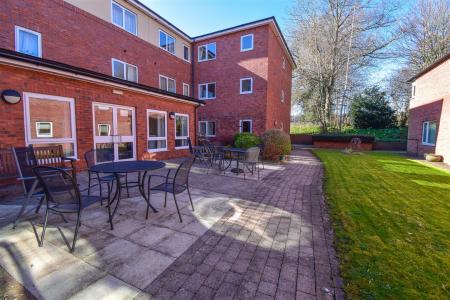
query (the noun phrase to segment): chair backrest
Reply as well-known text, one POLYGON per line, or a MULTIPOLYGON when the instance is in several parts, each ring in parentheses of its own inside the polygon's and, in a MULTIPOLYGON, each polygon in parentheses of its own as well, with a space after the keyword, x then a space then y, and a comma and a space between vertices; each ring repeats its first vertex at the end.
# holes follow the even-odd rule
POLYGON ((174 177, 174 185, 181 186, 186 186, 188 183, 189 174, 192 166, 194 162, 194 157, 190 157, 186 159, 180 164, 180 165, 177 170, 174 177))
POLYGON ((81 208, 81 196, 77 184, 70 174, 62 169, 48 166, 39 166, 33 168, 33 171, 37 177, 47 197, 47 201, 60 205, 64 205, 64 210, 77 211, 81 208))
MULTIPOLYGON (((34 167, 38 166, 37 160, 35 156, 33 146, 29 145, 31 146, 25 147, 14 147, 13 152, 17 170, 19 177, 24 178, 28 177, 33 178, 35 177, 33 170, 34 167)), ((34 181, 34 178, 29 180, 22 180, 25 195, 30 191, 34 181)))
POLYGON ((63 159, 64 155, 62 145, 53 145, 55 146, 36 147, 32 148, 34 149, 34 153, 37 160, 38 165, 52 166, 61 168, 65 167, 65 163, 63 159))
POLYGON ((259 147, 251 147, 246 150, 245 157, 245 161, 251 163, 258 163, 259 159, 260 149, 259 147))
POLYGON ((109 148, 104 148, 106 149, 95 149, 88 151, 84 154, 84 157, 88 168, 90 168, 94 166, 99 163, 109 162, 113 162, 114 160, 114 154, 113 150, 109 148))
POLYGON ((0 148, 0 180, 5 179, 17 178, 17 170, 13 152, 12 149, 8 148, 0 148))

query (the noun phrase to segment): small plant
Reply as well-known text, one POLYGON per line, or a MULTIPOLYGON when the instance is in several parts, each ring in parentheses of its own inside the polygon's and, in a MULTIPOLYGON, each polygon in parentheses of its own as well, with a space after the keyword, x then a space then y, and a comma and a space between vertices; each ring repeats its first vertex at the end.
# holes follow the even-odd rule
POLYGON ((271 129, 262 134, 262 138, 264 145, 264 158, 271 160, 279 160, 286 155, 290 153, 291 149, 291 145, 290 136, 282 130, 276 129, 271 129))
POLYGON ((246 149, 257 146, 261 143, 261 139, 257 136, 251 133, 236 133, 234 137, 234 143, 235 147, 246 149))

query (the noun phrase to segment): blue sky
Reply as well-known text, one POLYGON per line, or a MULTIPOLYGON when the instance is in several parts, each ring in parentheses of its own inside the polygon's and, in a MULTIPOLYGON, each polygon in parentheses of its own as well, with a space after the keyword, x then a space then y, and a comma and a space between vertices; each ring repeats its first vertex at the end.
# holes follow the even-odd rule
POLYGON ((291 0, 140 0, 146 5, 186 33, 191 36, 195 36, 215 31, 271 16, 275 16, 282 30, 284 31, 288 18, 288 13, 290 8, 295 1, 291 0))

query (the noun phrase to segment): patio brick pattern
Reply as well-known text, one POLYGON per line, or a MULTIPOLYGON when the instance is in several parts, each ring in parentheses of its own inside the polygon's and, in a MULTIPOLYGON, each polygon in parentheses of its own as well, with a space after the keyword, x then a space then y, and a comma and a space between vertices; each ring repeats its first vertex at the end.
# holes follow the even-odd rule
POLYGON ((241 203, 240 211, 230 210, 154 281, 144 290, 158 299, 296 299, 325 299, 342 298, 341 285, 337 270, 337 263, 332 245, 332 235, 322 192, 322 168, 317 159, 307 152, 295 151, 286 164, 284 170, 275 172, 258 183, 252 197, 241 203))

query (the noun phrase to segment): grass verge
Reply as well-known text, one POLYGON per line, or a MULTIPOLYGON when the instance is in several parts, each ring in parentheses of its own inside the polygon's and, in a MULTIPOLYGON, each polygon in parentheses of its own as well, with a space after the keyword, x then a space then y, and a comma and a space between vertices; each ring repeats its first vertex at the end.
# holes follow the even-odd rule
POLYGON ((357 154, 347 154, 334 150, 313 150, 324 164, 325 172, 325 191, 333 221, 342 276, 344 280, 346 297, 350 299, 450 299, 450 173, 423 165, 398 155, 387 153, 368 152, 357 154))

